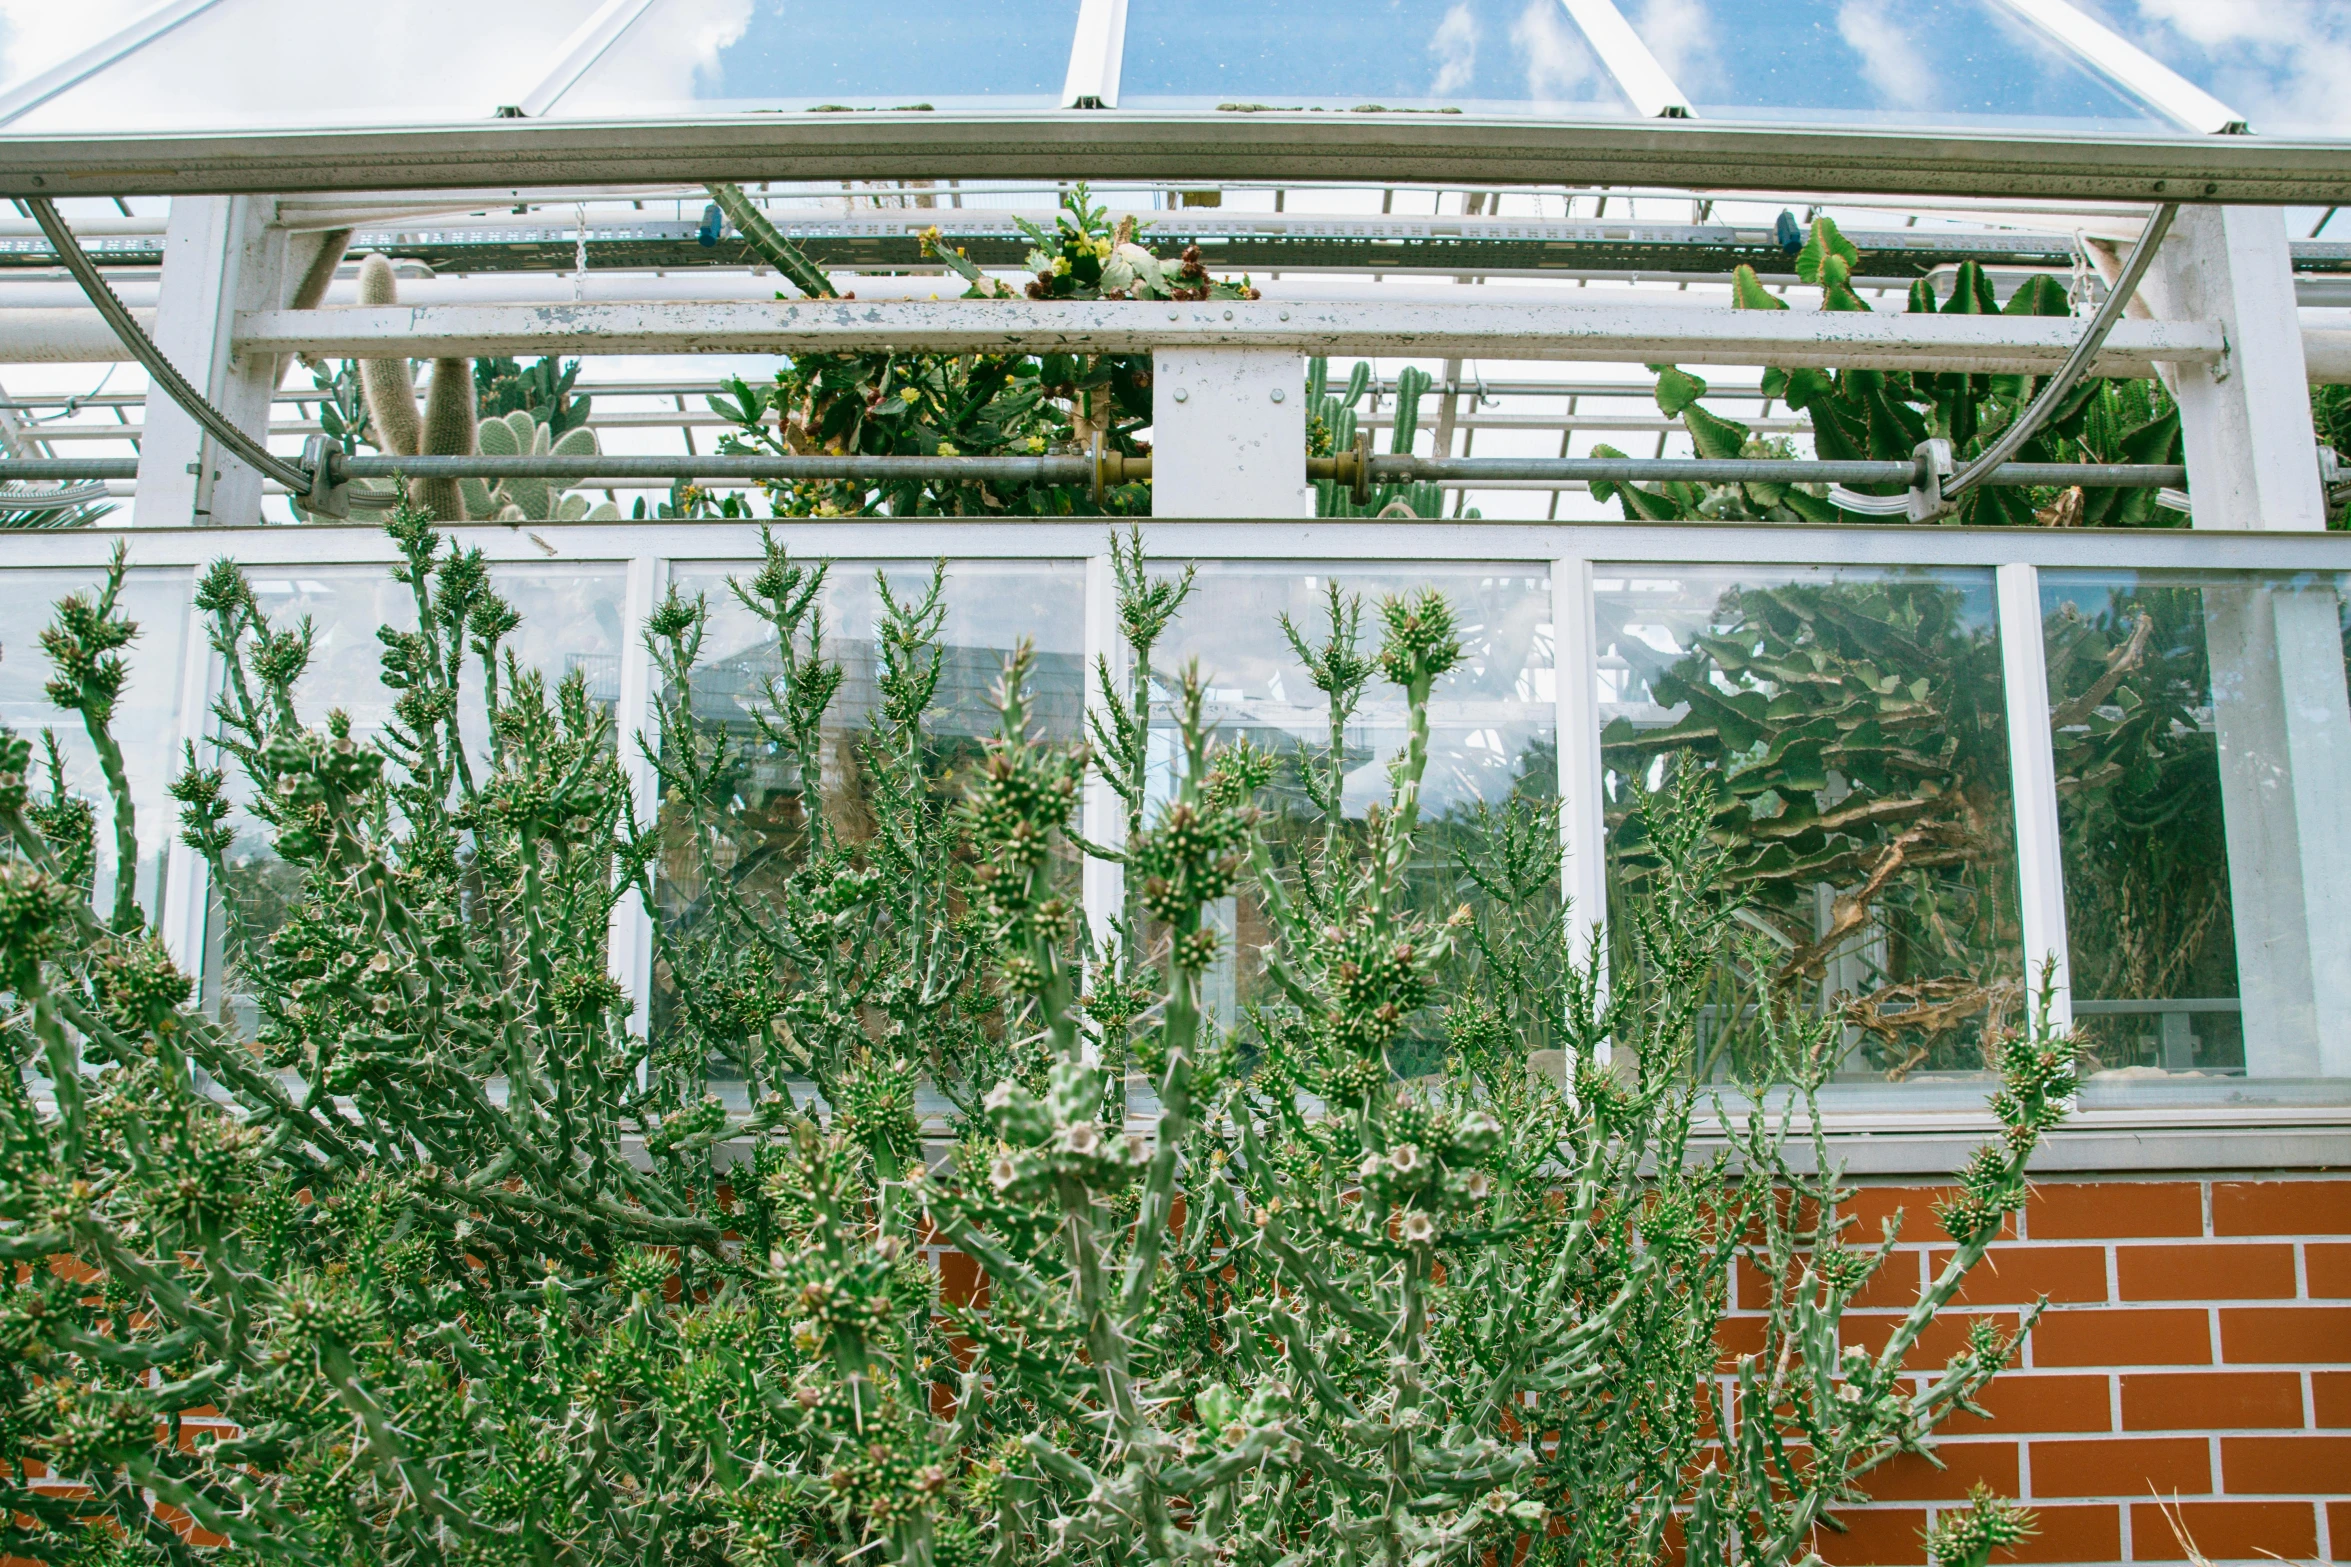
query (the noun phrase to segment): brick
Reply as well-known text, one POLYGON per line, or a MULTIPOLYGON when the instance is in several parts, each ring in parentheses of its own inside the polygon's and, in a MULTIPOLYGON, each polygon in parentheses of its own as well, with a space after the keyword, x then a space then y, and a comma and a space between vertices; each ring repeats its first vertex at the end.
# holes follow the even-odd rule
POLYGON ((2221 1438, 2223 1490, 2240 1494, 2280 1494, 2339 1493, 2351 1486, 2351 1436, 2300 1434, 2288 1436, 2232 1436, 2221 1438))
POLYGON ((1995 1552, 1991 1560, 1996 1563, 2111 1563, 2121 1560, 2120 1530, 2121 1510, 2117 1505, 2034 1506, 2036 1533, 2013 1549, 1995 1552))
POLYGON ((2122 1425, 2128 1430, 2207 1430, 2269 1427, 2298 1428, 2303 1425, 2303 1401, 2300 1375, 2292 1372, 2234 1372, 2200 1371, 2180 1373, 2132 1372, 2121 1376, 2122 1425))
POLYGON ((2351 1236, 2351 1180, 2299 1180, 2256 1182, 2215 1182, 2213 1188, 2213 1233, 2220 1236, 2341 1234, 2351 1236))
POLYGON ((2351 1555, 2351 1501, 2330 1501, 2326 1505, 2329 1533, 2333 1545, 2332 1558, 2339 1561, 2351 1555))
MULTIPOLYGON (((2044 1296, 2054 1303, 2105 1303, 2109 1298, 2105 1248, 2092 1246, 1994 1246, 1967 1276, 1954 1299, 1961 1304, 2030 1304, 2044 1296)), ((1930 1269, 1937 1274, 1954 1254, 1948 1250, 1930 1252, 1930 1269)))
POLYGON ((985 1307, 987 1292, 985 1277, 977 1262, 966 1254, 951 1250, 939 1254, 940 1299, 946 1304, 985 1307))
POLYGON ((2151 1485, 2158 1494, 2182 1493, 2199 1494, 2211 1491, 2209 1443, 2198 1437, 2033 1440, 2030 1446, 2031 1489, 2035 1497, 2134 1497, 2148 1494, 2151 1485))
POLYGON ((2304 1246, 2305 1268, 2309 1297, 2351 1299, 2351 1242, 2334 1243, 2312 1242, 2304 1246))
MULTIPOLYGON (((2302 1561, 2316 1556, 2315 1510, 2308 1502, 2181 1501, 2170 1505, 2196 1554, 2208 1560, 2253 1560, 2267 1555, 2302 1561)), ((2132 1506, 2133 1559, 2143 1561, 2177 1561, 2189 1559, 2159 1503, 2143 1501, 2132 1506)))
POLYGON ((2351 1306, 2285 1306, 2281 1307, 2224 1307, 2220 1313, 2220 1337, 2224 1361, 2235 1363, 2303 1363, 2341 1364, 2351 1361, 2351 1306))
POLYGON ((2208 1312, 2182 1308, 2055 1309, 2042 1318, 2032 1334, 2032 1363, 2039 1368, 2118 1365, 2209 1365, 2211 1358, 2211 1333, 2208 1312))
POLYGON ((1935 1451, 1945 1467, 1940 1468, 1917 1454, 1900 1454, 1870 1472, 1862 1483, 1869 1497, 1879 1501, 1964 1501, 1974 1485, 1986 1485, 2002 1496, 2013 1496, 2019 1488, 2018 1448, 2009 1441, 1940 1442, 1935 1451))
POLYGON ((1769 1322, 1762 1316, 1732 1316, 1719 1319, 1716 1325, 1715 1336, 1722 1370, 1733 1370, 1741 1356, 1761 1353, 1765 1346, 1769 1322))
MULTIPOLYGON (((1904 1367, 1911 1370, 1941 1369, 1965 1345, 1973 1321, 1986 1318, 1998 1324, 2004 1332, 2013 1335, 2018 1327, 2018 1314, 2009 1311, 1967 1312, 1946 1309, 1931 1321, 1905 1356, 1904 1367)), ((1895 1315, 1854 1315, 1844 1318, 1842 1340, 1846 1345, 1859 1345, 1875 1356, 1882 1351, 1903 1319, 1895 1315)))
POLYGON ((2047 1375, 2013 1371, 2004 1373, 1976 1397, 1993 1418, 1988 1422, 1963 1412, 1954 1414, 1944 1429, 1952 1435, 1990 1434, 2103 1432, 2111 1429, 2112 1419, 2108 1377, 2102 1375, 2068 1374, 2047 1375))
MULTIPOLYGON (((2315 1425, 2324 1428, 2351 1428, 2351 1371, 2322 1371, 2313 1373, 2312 1382, 2315 1425)), ((2345 1538, 2346 1549, 2351 1549, 2351 1538, 2345 1538)))
POLYGON ((1822 1528, 1815 1531, 1814 1546, 1828 1567, 1907 1567, 1927 1561, 1923 1537, 1927 1513, 1918 1509, 1847 1510, 1836 1516, 1844 1531, 1822 1528))
POLYGON ((2033 1240, 2093 1240, 2146 1237, 2198 1237, 2204 1233, 2203 1198, 2199 1184, 2191 1182, 2086 1181, 2036 1184, 2029 1196, 2024 1218, 2024 1235, 2033 1240))
POLYGON ((2200 1243, 2179 1245, 2129 1245, 2117 1247, 2117 1275, 2121 1296, 2126 1301, 2249 1299, 2293 1299, 2298 1291, 2293 1246, 2286 1244, 2221 1245, 2200 1243))
MULTIPOLYGON (((1953 1187, 1862 1186, 1840 1209, 1840 1217, 1856 1220, 1844 1231, 1847 1245, 1877 1244, 1882 1238, 1882 1224, 1900 1209, 1902 1216, 1901 1238, 1906 1242, 1922 1242, 1950 1246, 1954 1241, 1934 1216, 1935 1205, 1952 1194, 1953 1187)), ((2016 1220, 2012 1215, 2004 1223, 2000 1239, 2017 1239, 2016 1220)))

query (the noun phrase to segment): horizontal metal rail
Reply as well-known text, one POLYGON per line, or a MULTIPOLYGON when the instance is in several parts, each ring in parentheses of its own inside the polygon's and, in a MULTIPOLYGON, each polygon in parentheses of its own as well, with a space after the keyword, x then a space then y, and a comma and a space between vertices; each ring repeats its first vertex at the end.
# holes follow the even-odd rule
POLYGON ((889 111, 842 114, 720 114, 657 120, 501 119, 423 126, 0 135, 0 196, 103 196, 682 183, 807 179, 1052 179, 1080 168, 1095 179, 1342 181, 1385 186, 1429 183, 1660 186, 1681 188, 2314 205, 2351 203, 2351 164, 2339 142, 2248 136, 2044 133, 2008 127, 1981 130, 1749 125, 1693 120, 1576 120, 1482 115, 1316 112, 1288 102, 1241 111, 889 111))
MULTIPOLYGON (((1714 276, 1747 264, 1768 277, 1793 279, 1794 259, 1769 226, 1596 219, 1311 216, 1179 209, 1152 215, 1143 242, 1168 255, 1195 244, 1217 268, 1457 273, 1602 271, 1714 276)), ((437 274, 531 271, 571 272, 584 252, 589 270, 685 270, 761 266, 764 260, 733 232, 707 242, 697 222, 591 214, 584 227, 546 215, 509 219, 425 221, 361 229, 348 243, 352 258, 375 252, 424 263, 437 274)), ((822 266, 834 269, 943 270, 924 252, 922 233, 932 226, 982 268, 1019 268, 1034 247, 1007 210, 892 209, 885 215, 847 216, 785 205, 764 208, 771 223, 822 266)), ((1861 252, 1856 277, 1904 281, 1971 260, 1990 267, 2059 270, 2073 267, 2077 250, 2071 233, 1856 228, 1844 231, 1861 252)), ((83 234, 90 259, 105 266, 150 268, 162 265, 162 223, 150 234, 83 234)), ((56 254, 45 238, 0 220, 0 270, 55 267, 56 254)), ((2299 239, 2290 246, 2297 274, 2351 274, 2351 243, 2299 239)), ((1050 211, 1017 214, 1050 227, 1050 211)))
MULTIPOLYGON (((337 457, 338 479, 535 478, 587 485, 602 479, 659 479, 749 483, 798 480, 888 483, 930 480, 1016 484, 1089 484, 1096 479, 1096 458, 1081 454, 1026 456, 749 456, 656 455, 337 457)), ((1373 454, 1369 482, 1506 481, 1876 484, 1909 485, 1922 476, 1915 461, 1840 461, 1797 459, 1432 458, 1373 454)), ((2008 463, 1983 482, 2014 487, 2164 488, 2184 485, 2187 471, 2180 465, 2008 463)), ((29 458, 0 460, 0 480, 92 480, 136 478, 137 458, 29 458)), ((1104 453, 1099 476, 1109 484, 1150 479, 1152 458, 1104 453)), ((1355 454, 1305 459, 1309 478, 1353 482, 1355 454)))

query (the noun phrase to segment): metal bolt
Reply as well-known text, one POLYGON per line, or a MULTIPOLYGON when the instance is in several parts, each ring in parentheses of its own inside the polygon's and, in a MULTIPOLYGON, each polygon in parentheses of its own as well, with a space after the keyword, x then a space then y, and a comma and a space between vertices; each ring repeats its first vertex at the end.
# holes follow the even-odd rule
POLYGON ((1285 390, 1280 387, 1276 387, 1271 390, 1270 396, 1272 401, 1278 404, 1285 400, 1285 390))
POLYGON ((1233 318, 1233 312, 1228 309, 1223 314, 1223 319, 1230 322, 1233 318))
POLYGON ((1290 313, 1286 310, 1278 312, 1278 320, 1287 322, 1290 318, 1290 313))
POLYGON ((1183 388, 1177 388, 1173 394, 1174 400, 1178 403, 1182 403, 1188 401, 1188 391, 1183 388))
POLYGON ((1177 321, 1179 318, 1179 311, 1171 310, 1168 314, 1169 321, 1177 321))

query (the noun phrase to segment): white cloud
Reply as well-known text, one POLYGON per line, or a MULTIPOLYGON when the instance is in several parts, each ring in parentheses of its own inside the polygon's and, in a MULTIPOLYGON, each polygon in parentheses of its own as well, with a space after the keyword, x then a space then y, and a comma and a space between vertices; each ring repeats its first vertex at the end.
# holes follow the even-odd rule
POLYGON ((2117 30, 2245 115, 2257 132, 2345 135, 2351 128, 2351 9, 2337 0, 2105 0, 2092 6, 2117 30))
POLYGON ((1511 27, 1512 41, 1524 66, 1527 96, 1539 105, 1588 101, 1597 96, 1612 96, 1595 92, 1596 68, 1579 34, 1573 30, 1555 0, 1532 0, 1511 27))
POLYGON ((1861 61, 1862 74, 1880 104, 1896 111, 1918 111, 1934 107, 1939 97, 1932 52, 1924 49, 1889 14, 1885 0, 1845 0, 1836 17, 1840 35, 1861 61))
POLYGON ((1634 20, 1637 32, 1666 71, 1693 100, 1708 100, 1722 84, 1723 75, 1716 53, 1716 24, 1701 0, 1645 0, 1634 20))
POLYGON ((1437 58, 1438 68, 1430 89, 1431 96, 1446 96, 1458 93, 1472 82, 1480 30, 1468 0, 1459 0, 1445 14, 1429 39, 1429 52, 1437 58))

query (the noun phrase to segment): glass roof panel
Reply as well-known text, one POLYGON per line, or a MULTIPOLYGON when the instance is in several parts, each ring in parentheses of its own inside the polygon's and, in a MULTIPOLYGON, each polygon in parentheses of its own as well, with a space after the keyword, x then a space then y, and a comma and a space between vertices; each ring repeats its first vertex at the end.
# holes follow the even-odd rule
POLYGON ((1701 118, 1798 122, 2147 131, 2173 130, 2172 123, 1992 0, 1648 0, 1628 8, 1629 17, 1701 118))
POLYGON ((1226 104, 1353 109, 1373 105, 1388 109, 1593 116, 1630 112, 1558 0, 1129 0, 1119 104, 1123 108, 1212 108, 1226 104))
POLYGON ((553 57, 596 0, 402 0, 392 5, 322 4, 317 0, 226 0, 8 125, 9 132, 116 131, 270 125, 425 123, 487 119, 502 105, 516 103, 553 63, 553 57))
POLYGON ((2344 89, 2351 76, 2351 8, 2336 0, 2263 0, 2228 4, 2215 0, 2075 0, 2076 4, 2180 74, 2244 115, 2256 133, 2283 136, 2341 137, 2351 133, 2351 96, 2344 89))
POLYGON ((565 116, 840 106, 854 108, 1058 107, 1078 12, 1076 0, 1026 6, 1011 0, 966 0, 947 6, 932 0, 656 0, 550 111, 565 116))
POLYGON ((153 8, 153 0, 90 0, 77 4, 64 4, 57 0, 0 0, 0 90, 5 90, 101 42, 153 8))

